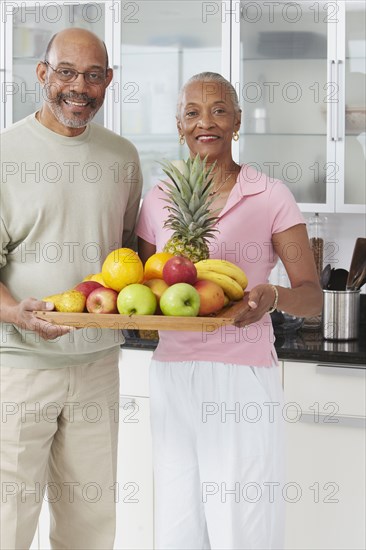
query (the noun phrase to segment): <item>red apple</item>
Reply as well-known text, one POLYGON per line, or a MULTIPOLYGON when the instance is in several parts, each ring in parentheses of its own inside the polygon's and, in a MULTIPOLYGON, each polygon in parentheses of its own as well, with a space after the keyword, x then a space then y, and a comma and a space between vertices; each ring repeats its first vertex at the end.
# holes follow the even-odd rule
POLYGON ((145 281, 143 284, 151 289, 155 296, 157 300, 158 307, 155 313, 160 314, 161 312, 159 305, 160 299, 163 293, 169 286, 163 279, 159 279, 155 278, 145 281))
POLYGON ((99 283, 98 282, 89 280, 90 281, 84 281, 75 286, 74 289, 84 294, 85 298, 87 298, 91 292, 97 288, 101 288, 104 286, 99 283))
POLYGON ((197 271, 195 266, 193 262, 187 258, 180 256, 175 256, 169 259, 165 264, 162 273, 164 281, 170 286, 174 284, 181 283, 185 283, 193 285, 197 282, 197 271))
POLYGON ((89 313, 94 313, 107 314, 118 313, 117 304, 118 292, 112 289, 101 286, 100 288, 97 288, 90 293, 86 301, 86 308, 89 313))
POLYGON ((197 282, 194 287, 200 295, 200 306, 198 316, 206 316, 216 312, 224 307, 225 303, 225 296, 223 290, 219 285, 212 281, 202 279, 197 282))

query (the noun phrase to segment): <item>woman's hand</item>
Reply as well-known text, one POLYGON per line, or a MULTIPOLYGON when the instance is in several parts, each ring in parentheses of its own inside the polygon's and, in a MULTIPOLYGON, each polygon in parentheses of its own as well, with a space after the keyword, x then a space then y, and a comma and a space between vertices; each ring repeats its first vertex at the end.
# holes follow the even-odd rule
MULTIPOLYGON (((305 225, 299 224, 280 233, 274 234, 272 238, 274 249, 285 267, 291 284, 291 288, 276 286, 278 293, 277 309, 299 317, 310 317, 321 313, 323 296, 320 286, 313 255, 310 247, 305 225)), ((274 306, 276 296, 272 284, 259 284, 250 291, 248 298, 249 311, 244 315, 236 325, 242 327, 258 321, 274 306)))
POLYGON ((243 327, 258 321, 273 307, 276 296, 272 285, 268 284, 261 284, 254 287, 247 296, 249 309, 234 326, 243 327))

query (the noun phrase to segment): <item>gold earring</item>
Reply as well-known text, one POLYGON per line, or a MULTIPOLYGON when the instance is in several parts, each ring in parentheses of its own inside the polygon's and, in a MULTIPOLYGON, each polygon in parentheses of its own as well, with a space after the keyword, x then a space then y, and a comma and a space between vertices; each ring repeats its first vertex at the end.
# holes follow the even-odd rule
POLYGON ((234 131, 236 132, 233 132, 233 136, 232 139, 237 142, 239 139, 239 135, 238 131, 234 131))
POLYGON ((185 136, 182 134, 180 134, 179 137, 179 142, 181 146, 182 144, 182 147, 185 143, 185 136))

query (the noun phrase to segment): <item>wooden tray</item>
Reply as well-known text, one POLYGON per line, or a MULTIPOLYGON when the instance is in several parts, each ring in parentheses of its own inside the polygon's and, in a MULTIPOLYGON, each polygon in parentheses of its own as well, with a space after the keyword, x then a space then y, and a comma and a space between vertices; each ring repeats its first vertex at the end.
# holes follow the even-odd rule
POLYGON ((114 329, 137 330, 159 330, 182 331, 194 331, 213 332, 219 327, 225 325, 233 325, 241 319, 249 309, 246 295, 243 300, 232 305, 227 306, 212 316, 206 317, 184 317, 157 315, 138 315, 104 314, 80 313, 68 313, 49 311, 34 311, 34 315, 38 318, 53 324, 62 325, 66 325, 78 328, 88 327, 114 329))

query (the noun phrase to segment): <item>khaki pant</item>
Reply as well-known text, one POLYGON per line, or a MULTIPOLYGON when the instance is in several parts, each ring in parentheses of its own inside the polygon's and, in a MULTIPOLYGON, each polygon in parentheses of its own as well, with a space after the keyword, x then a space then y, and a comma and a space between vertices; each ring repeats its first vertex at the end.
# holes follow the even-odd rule
POLYGON ((29 549, 34 536, 43 501, 49 502, 51 518, 50 539, 52 549, 112 549, 115 533, 115 491, 118 427, 118 349, 97 362, 68 368, 38 370, 34 369, 1 368, 1 392, 2 408, 1 431, 1 549, 29 549))

